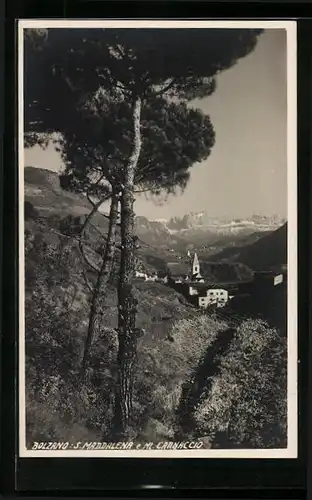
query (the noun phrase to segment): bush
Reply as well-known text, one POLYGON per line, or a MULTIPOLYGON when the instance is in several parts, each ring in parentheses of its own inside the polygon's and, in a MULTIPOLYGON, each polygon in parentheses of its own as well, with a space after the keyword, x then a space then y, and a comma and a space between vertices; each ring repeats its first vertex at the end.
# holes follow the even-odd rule
POLYGON ((183 384, 190 380, 194 369, 197 365, 209 346, 213 343, 219 332, 227 326, 224 322, 217 321, 204 314, 199 314, 195 311, 196 317, 177 320, 171 329, 170 336, 173 341, 167 338, 155 338, 147 343, 143 337, 138 347, 138 357, 137 374, 135 384, 135 396, 138 425, 145 437, 148 433, 149 428, 155 435, 155 428, 161 428, 161 438, 166 433, 169 440, 175 435, 177 423, 176 418, 176 412, 179 406, 183 384), (157 425, 151 430, 151 421, 158 421, 157 425))
POLYGON ((26 231, 26 330, 25 334, 26 350, 26 426, 28 447, 34 441, 64 441, 99 440, 103 433, 109 432, 112 414, 112 385, 111 380, 114 375, 114 360, 116 356, 116 334, 108 329, 99 331, 91 351, 90 363, 92 367, 83 383, 79 377, 83 346, 87 328, 89 309, 86 288, 79 273, 80 262, 74 241, 67 238, 61 239, 53 233, 45 233, 45 227, 39 225, 26 231))

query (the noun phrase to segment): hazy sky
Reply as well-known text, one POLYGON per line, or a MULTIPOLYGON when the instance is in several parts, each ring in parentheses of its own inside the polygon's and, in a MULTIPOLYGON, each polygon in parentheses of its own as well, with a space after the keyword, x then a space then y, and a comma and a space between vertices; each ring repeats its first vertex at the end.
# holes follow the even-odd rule
MULTIPOLYGON (((213 95, 205 99, 194 102, 194 106, 200 108, 210 115, 216 134, 216 142, 209 159, 192 167, 190 181, 183 195, 171 196, 160 204, 141 196, 135 203, 136 213, 152 219, 183 215, 191 211, 207 211, 213 216, 246 217, 254 213, 270 215, 274 213, 287 216, 287 152, 286 148, 287 118, 286 45, 286 31, 271 29, 263 33, 254 52, 242 59, 233 67, 218 76, 217 89, 213 95)), ((56 171, 60 168, 60 157, 51 147, 44 152, 37 146, 25 152, 25 165, 36 166, 56 171)))

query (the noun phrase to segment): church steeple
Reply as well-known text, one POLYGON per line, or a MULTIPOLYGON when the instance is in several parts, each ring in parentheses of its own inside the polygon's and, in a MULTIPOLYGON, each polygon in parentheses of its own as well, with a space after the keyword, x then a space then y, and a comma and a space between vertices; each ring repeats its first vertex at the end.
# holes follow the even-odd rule
POLYGON ((194 255, 192 267, 192 274, 193 276, 197 276, 200 275, 200 267, 199 260, 196 252, 194 255))

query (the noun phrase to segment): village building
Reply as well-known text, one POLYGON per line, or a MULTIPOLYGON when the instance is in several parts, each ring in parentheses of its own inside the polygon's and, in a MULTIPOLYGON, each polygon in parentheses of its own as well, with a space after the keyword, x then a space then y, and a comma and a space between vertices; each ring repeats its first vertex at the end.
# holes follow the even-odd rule
POLYGON ((199 294, 198 302, 200 307, 207 307, 212 305, 216 305, 216 307, 224 307, 227 303, 229 299, 229 295, 228 291, 222 288, 209 288, 203 292, 199 294))
POLYGON ((274 277, 274 286, 277 286, 283 283, 284 279, 284 278, 283 274, 279 274, 275 276, 274 277))
POLYGON ((234 264, 238 267, 233 268, 233 263, 205 263, 203 274, 201 270, 201 266, 196 252, 191 259, 189 251, 187 255, 189 263, 181 261, 168 263, 165 271, 157 273, 149 273, 141 268, 135 272, 135 278, 141 281, 152 283, 153 282, 160 282, 167 284, 181 293, 192 303, 198 307, 204 309, 212 307, 220 308, 225 306, 235 297, 244 295, 254 295, 262 292, 266 293, 286 282, 286 275, 281 272, 253 272, 248 268, 242 269, 243 265, 238 263, 234 264))
POLYGON ((203 282, 205 281, 201 275, 200 270, 200 266, 198 257, 195 252, 191 266, 185 263, 181 262, 171 262, 167 264, 167 274, 169 281, 173 283, 178 284, 186 282, 194 283, 203 282))
POLYGON ((232 297, 227 289, 219 285, 214 285, 206 283, 201 286, 198 284, 192 287, 190 296, 194 299, 196 296, 196 302, 199 308, 204 308, 214 306, 218 308, 220 307, 224 307, 232 297))
POLYGON ((194 255, 192 266, 191 280, 197 282, 205 283, 203 282, 205 281, 203 278, 200 272, 200 267, 199 260, 196 252, 194 255))
POLYGON ((140 281, 150 282, 154 282, 158 281, 158 276, 156 272, 150 273, 149 273, 142 271, 136 270, 135 273, 135 278, 139 280, 140 281))
POLYGON ((141 271, 135 271, 135 277, 137 278, 141 278, 145 280, 145 279, 147 276, 147 274, 145 272, 141 271))
POLYGON ((153 274, 151 275, 146 275, 145 280, 147 282, 156 282, 157 280, 157 274, 153 274))
POLYGON ((197 253, 195 253, 190 267, 186 264, 173 262, 168 264, 167 268, 168 276, 168 283, 189 298, 189 300, 201 308, 206 308, 213 305, 217 307, 224 307, 230 298, 228 290, 215 284, 207 283, 201 273, 200 265, 197 253))
POLYGON ((233 263, 206 263, 203 275, 197 253, 195 253, 191 260, 189 251, 187 255, 191 263, 172 262, 168 264, 167 269, 168 284, 184 295, 192 303, 196 305, 200 308, 217 307, 223 307, 236 296, 264 293, 269 293, 275 288, 285 283, 286 277, 282 272, 271 271, 265 272, 253 272, 248 268, 238 263, 236 265, 236 273, 233 263))

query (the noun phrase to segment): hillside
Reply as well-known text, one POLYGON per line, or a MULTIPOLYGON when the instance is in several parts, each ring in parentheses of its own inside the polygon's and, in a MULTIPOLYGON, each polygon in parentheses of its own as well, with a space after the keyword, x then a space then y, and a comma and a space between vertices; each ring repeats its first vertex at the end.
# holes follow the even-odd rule
POLYGON ((61 189, 57 173, 40 168, 30 167, 26 167, 24 171, 25 200, 29 201, 42 214, 50 214, 57 213, 64 216, 69 214, 74 215, 83 215, 89 212, 90 206, 86 198, 63 190, 61 189))
POLYGON ((211 260, 218 261, 223 260, 240 262, 246 265, 255 271, 267 271, 287 266, 287 222, 282 227, 271 233, 258 239, 257 241, 249 245, 239 248, 228 248, 210 258, 211 260))
POLYGON ((211 262, 203 261, 201 264, 201 273, 202 275, 208 283, 233 283, 231 284, 247 281, 251 281, 253 278, 253 273, 251 269, 244 264, 235 262, 211 262))

